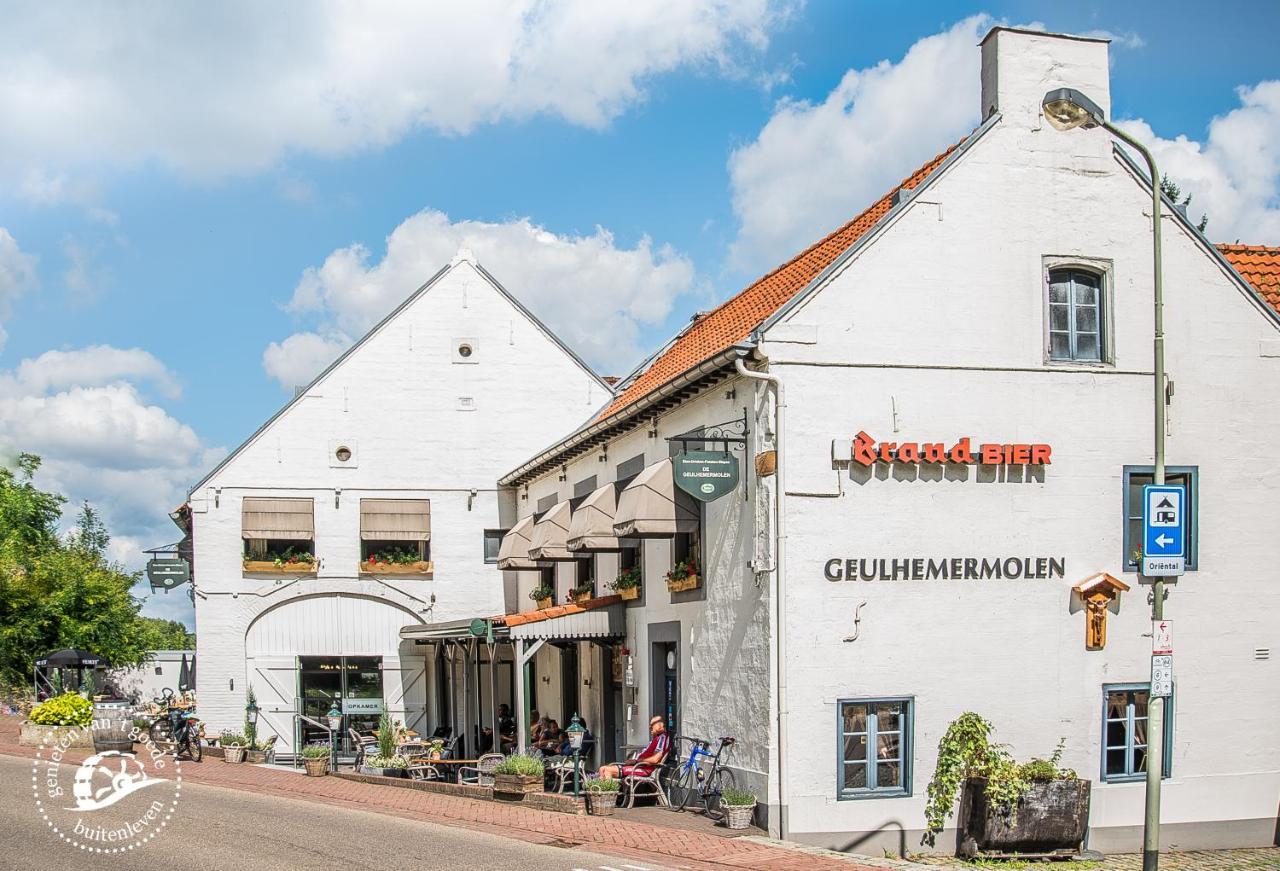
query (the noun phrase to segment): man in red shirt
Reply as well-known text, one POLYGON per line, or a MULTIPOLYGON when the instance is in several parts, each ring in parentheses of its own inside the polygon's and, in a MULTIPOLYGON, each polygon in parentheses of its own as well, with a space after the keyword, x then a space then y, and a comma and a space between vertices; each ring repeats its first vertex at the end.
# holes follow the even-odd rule
POLYGON ((622 776, 638 775, 647 776, 658 766, 662 764, 670 748, 670 738, 666 731, 664 718, 660 716, 653 716, 649 724, 650 740, 643 750, 634 758, 622 764, 613 764, 602 766, 597 775, 602 778, 618 779, 622 776))

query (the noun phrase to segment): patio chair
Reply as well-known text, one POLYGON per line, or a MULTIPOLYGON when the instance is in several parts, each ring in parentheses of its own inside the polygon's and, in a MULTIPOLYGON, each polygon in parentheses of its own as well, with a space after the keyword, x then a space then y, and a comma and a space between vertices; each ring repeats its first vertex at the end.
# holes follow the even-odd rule
POLYGON ((377 739, 370 735, 362 735, 355 729, 349 726, 348 731, 348 735, 355 753, 356 754, 354 763, 357 768, 364 763, 370 751, 377 747, 377 739))
POLYGON ((460 739, 457 735, 446 742, 442 750, 440 759, 451 759, 455 757, 460 739))
POLYGON ((275 760, 275 745, 279 735, 271 735, 261 746, 262 750, 265 754, 264 758, 266 764, 274 764, 275 760))
MULTIPOLYGON (((561 794, 572 784, 574 769, 573 756, 561 756, 556 758, 556 761, 548 766, 547 771, 555 779, 554 791, 561 794)), ((588 770, 588 761, 584 753, 579 760, 579 777, 584 782, 589 775, 588 770)))
POLYGON ((439 768, 426 761, 417 761, 409 764, 406 769, 407 776, 413 780, 441 780, 445 779, 439 768))
POLYGON ((673 766, 675 754, 669 752, 663 762, 656 766, 646 775, 633 774, 622 776, 621 790, 626 793, 625 808, 632 808, 636 798, 651 795, 657 798, 659 804, 665 808, 670 806, 663 783, 673 766), (643 793, 639 791, 642 787, 647 790, 643 793))
POLYGON ((462 784, 470 784, 482 786, 494 786, 493 770, 505 757, 500 753, 489 753, 481 756, 477 761, 477 766, 459 766, 458 771, 458 782, 462 784), (474 773, 474 777, 468 777, 469 772, 474 773))

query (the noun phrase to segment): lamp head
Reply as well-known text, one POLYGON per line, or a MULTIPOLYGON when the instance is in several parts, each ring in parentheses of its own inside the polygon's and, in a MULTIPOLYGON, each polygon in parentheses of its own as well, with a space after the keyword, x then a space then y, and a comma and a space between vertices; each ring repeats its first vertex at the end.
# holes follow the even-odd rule
POLYGON ((576 751, 581 749, 583 743, 586 730, 582 725, 576 712, 570 724, 565 731, 567 732, 571 748, 576 751))
POLYGON ((1069 88, 1060 88, 1047 92, 1041 104, 1045 117, 1055 129, 1062 131, 1083 127, 1088 129, 1105 124, 1105 114, 1099 106, 1079 91, 1069 88))

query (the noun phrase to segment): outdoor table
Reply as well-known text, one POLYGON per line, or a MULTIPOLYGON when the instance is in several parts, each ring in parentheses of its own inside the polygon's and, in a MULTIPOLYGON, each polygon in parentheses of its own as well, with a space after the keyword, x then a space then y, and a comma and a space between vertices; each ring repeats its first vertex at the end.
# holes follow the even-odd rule
MULTIPOLYGON (((479 759, 427 759, 422 761, 434 766, 442 767, 442 771, 448 770, 447 766, 477 766, 479 759)), ((457 782, 458 773, 455 769, 449 772, 454 782, 457 782)))

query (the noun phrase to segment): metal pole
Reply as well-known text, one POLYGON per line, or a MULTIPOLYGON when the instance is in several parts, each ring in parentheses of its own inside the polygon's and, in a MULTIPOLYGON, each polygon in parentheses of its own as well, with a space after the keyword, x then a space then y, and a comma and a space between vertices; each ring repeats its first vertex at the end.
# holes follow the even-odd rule
MULTIPOLYGON (((1166 425, 1167 419, 1165 377, 1161 240, 1161 201, 1160 178, 1154 158, 1146 147, 1111 124, 1104 123, 1107 130, 1143 155, 1149 167, 1152 191, 1154 333, 1153 337, 1154 369, 1154 456, 1153 483, 1160 486, 1165 483, 1166 425)), ((1143 871, 1157 871, 1159 860, 1161 781, 1164 765, 1164 714, 1165 698, 1149 693, 1143 857, 1143 871)), ((1164 618, 1165 587, 1163 578, 1152 579, 1152 621, 1157 622, 1164 618)))

